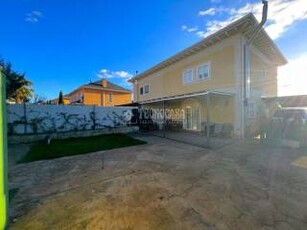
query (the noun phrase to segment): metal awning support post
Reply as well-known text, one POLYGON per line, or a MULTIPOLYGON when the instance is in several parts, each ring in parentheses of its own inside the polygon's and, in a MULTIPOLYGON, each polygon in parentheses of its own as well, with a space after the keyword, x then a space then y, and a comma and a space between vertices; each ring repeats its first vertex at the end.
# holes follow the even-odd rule
POLYGON ((166 119, 165 104, 165 100, 163 100, 163 127, 162 125, 163 129, 163 137, 165 138, 166 137, 165 132, 166 126, 165 128, 166 124, 166 119))
POLYGON ((207 111, 206 109, 207 113, 207 117, 206 128, 207 144, 209 148, 210 146, 210 94, 209 92, 206 96, 206 103, 207 111))

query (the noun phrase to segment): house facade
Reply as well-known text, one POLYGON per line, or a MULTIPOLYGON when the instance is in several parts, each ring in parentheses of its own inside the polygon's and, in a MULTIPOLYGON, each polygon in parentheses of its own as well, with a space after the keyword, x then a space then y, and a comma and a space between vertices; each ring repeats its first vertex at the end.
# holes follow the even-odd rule
POLYGON ((98 81, 85 84, 65 96, 69 99, 70 104, 94 105, 99 106, 116 106, 131 103, 131 91, 113 83, 106 80, 107 79, 103 79, 98 81))
MULTIPOLYGON (((70 100, 69 97, 65 96, 63 98, 63 104, 65 105, 69 105, 70 104, 70 100)), ((52 103, 50 104, 58 105, 59 103, 59 99, 57 98, 55 99, 54 99, 50 101, 52 103)))
POLYGON ((175 114, 177 108, 177 121, 177 126, 185 130, 203 131, 206 123, 215 124, 217 128, 223 126, 232 127, 233 136, 242 137, 248 128, 251 131, 257 129, 255 126, 257 118, 257 108, 263 96, 277 96, 277 67, 286 64, 286 60, 265 31, 262 28, 250 47, 250 55, 249 59, 250 65, 250 79, 246 85, 244 79, 244 71, 248 71, 244 67, 244 46, 254 27, 258 25, 257 20, 251 13, 224 28, 140 74, 130 80, 134 86, 134 100, 144 107, 153 109, 164 106, 164 120, 174 120, 170 114, 175 114), (249 88, 248 100, 244 97, 247 84, 249 88))

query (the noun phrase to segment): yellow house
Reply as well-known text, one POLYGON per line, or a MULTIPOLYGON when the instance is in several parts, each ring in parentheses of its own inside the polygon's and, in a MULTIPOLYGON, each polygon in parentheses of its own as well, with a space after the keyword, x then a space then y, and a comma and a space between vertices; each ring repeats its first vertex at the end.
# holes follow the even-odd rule
MULTIPOLYGON (((70 100, 68 96, 67 98, 66 94, 64 97, 63 95, 63 104, 66 105, 70 104, 70 100)), ((59 103, 58 104, 59 99, 57 98, 52 100, 51 99, 51 104, 58 105, 59 103)))
POLYGON ((81 86, 70 93, 66 96, 69 98, 70 104, 94 105, 101 106, 116 106, 131 103, 131 91, 113 83, 106 80, 107 79, 103 79, 98 81, 92 82, 81 86))
MULTIPOLYGON (((252 127, 256 123, 259 104, 262 96, 277 96, 277 67, 286 64, 286 60, 264 29, 260 30, 250 46, 250 55, 246 58, 244 52, 245 46, 254 29, 259 24, 253 14, 249 14, 240 19, 162 62, 137 75, 130 80, 134 86, 134 100, 150 111, 149 115, 143 115, 147 117, 151 116, 151 120, 162 120, 166 124, 171 123, 171 128, 209 133, 213 123, 217 132, 226 127, 231 130, 231 134, 242 138, 245 132, 251 131, 252 127), (246 68, 246 60, 250 67, 246 68), (246 72, 250 73, 246 79, 246 72)), ((161 129, 166 128, 157 122, 156 126, 161 129)))

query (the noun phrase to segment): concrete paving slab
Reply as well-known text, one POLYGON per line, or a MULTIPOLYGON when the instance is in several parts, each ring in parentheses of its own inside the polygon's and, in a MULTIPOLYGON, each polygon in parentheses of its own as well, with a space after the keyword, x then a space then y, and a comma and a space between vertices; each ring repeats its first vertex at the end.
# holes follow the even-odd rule
POLYGON ((149 144, 100 152, 83 155, 17 165, 10 168, 9 174, 10 188, 20 188, 11 205, 11 220, 10 229, 150 229, 211 229, 258 229, 307 229, 307 170, 292 163, 307 155, 304 150, 275 148, 252 144, 236 143, 217 150, 211 150, 157 137, 143 136, 142 140, 147 140, 149 144))

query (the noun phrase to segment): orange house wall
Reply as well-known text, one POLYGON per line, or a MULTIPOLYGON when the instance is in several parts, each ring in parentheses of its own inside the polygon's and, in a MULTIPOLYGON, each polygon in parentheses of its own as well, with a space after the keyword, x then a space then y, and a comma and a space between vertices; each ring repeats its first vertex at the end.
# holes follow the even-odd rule
POLYGON ((84 89, 83 92, 84 101, 83 102, 84 105, 88 105, 107 106, 114 106, 124 104, 131 103, 131 93, 117 92, 113 92, 112 90, 113 98, 112 102, 110 102, 110 98, 109 93, 111 91, 106 91, 91 89, 84 89))
POLYGON ((94 105, 101 106, 102 104, 102 95, 100 93, 90 92, 84 92, 83 96, 84 98, 83 104, 86 105, 94 105))
POLYGON ((111 103, 110 100, 110 92, 106 91, 105 94, 105 105, 103 106, 108 106, 119 105, 124 104, 131 103, 131 93, 124 93, 116 92, 112 92, 113 96, 113 99, 111 103))

